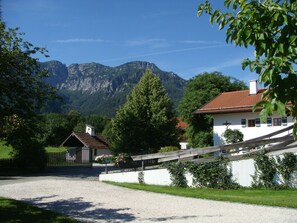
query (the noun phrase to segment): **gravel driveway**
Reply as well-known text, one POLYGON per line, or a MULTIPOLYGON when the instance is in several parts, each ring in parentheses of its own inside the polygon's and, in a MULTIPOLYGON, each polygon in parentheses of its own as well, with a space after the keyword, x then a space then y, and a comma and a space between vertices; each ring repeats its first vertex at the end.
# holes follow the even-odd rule
POLYGON ((71 177, 63 175, 42 176, 38 177, 0 178, 0 196, 21 200, 40 207, 62 213, 85 222, 178 222, 221 223, 244 222, 263 223, 267 222, 272 223, 297 223, 297 209, 292 209, 268 207, 225 202, 221 202, 173 196, 133 190, 114 186, 99 182, 93 176, 83 177, 79 174, 71 177))

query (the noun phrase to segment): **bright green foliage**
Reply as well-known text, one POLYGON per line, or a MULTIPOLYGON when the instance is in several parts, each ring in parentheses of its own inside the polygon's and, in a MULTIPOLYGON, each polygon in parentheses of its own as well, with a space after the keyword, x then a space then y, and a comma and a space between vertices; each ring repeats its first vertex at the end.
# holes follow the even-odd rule
POLYGON ((227 167, 229 166, 229 160, 225 158, 219 157, 218 158, 218 159, 213 162, 197 164, 195 163, 190 163, 188 164, 188 168, 189 172, 193 175, 193 182, 197 187, 201 187, 219 189, 234 189, 239 188, 239 186, 232 178, 232 172, 231 168, 227 167))
POLYGON ((4 141, 0 141, 0 159, 8 159, 12 157, 13 148, 10 146, 6 145, 6 142, 4 141))
POLYGON ((279 187, 286 188, 290 187, 291 178, 294 171, 296 171, 297 165, 297 156, 292 153, 286 153, 281 156, 277 156, 276 159, 263 154, 259 154, 255 159, 255 170, 256 168, 255 174, 253 177, 253 187, 275 188, 279 187), (277 185, 273 178, 277 175, 275 174, 281 175, 283 182, 279 185, 277 185))
POLYGON ((53 153, 66 152, 66 148, 64 147, 53 147, 47 146, 49 147, 45 147, 46 152, 49 153, 53 153))
POLYGON ((192 174, 193 178, 193 186, 206 188, 221 189, 236 189, 240 187, 232 178, 232 171, 229 167, 229 160, 225 158, 219 157, 214 162, 204 163, 199 164, 191 162, 185 163, 187 162, 173 162, 165 163, 164 167, 169 171, 173 186, 182 187, 187 187, 187 180, 185 176, 187 171, 192 174))
POLYGON ((223 92, 233 91, 247 89, 245 83, 229 76, 225 76, 218 72, 211 73, 205 73, 195 76, 194 78, 190 79, 186 87, 183 98, 180 103, 178 109, 180 117, 190 125, 186 132, 189 141, 192 146, 201 147, 213 144, 212 143, 212 118, 208 115, 194 115, 193 112, 197 109, 201 107, 212 99, 219 94, 223 92))
POLYGON ((159 150, 161 146, 176 145, 177 143, 177 131, 175 127, 177 122, 174 114, 172 110, 172 106, 169 97, 161 83, 159 78, 150 71, 148 69, 139 82, 128 96, 127 101, 118 111, 115 117, 112 121, 112 141, 117 152, 137 153, 146 151, 155 152, 159 150))
POLYGON ((283 157, 281 158, 279 155, 277 158, 277 168, 283 179, 284 183, 284 187, 289 187, 290 181, 291 181, 292 173, 297 170, 297 157, 295 154, 291 153, 285 153, 283 157))
POLYGON ((187 172, 186 165, 184 162, 179 162, 179 161, 177 162, 173 162, 167 163, 164 165, 169 172, 170 174, 170 178, 172 182, 172 186, 179 187, 187 187, 187 180, 185 176, 186 170, 187 172))
POLYGON ((18 29, 7 29, 0 19, 0 98, 1 103, 0 106, 0 120, 2 121, 4 117, 15 115, 21 119, 28 119, 35 115, 36 111, 39 110, 49 97, 52 96, 53 90, 49 85, 43 83, 41 79, 47 76, 47 72, 40 69, 37 59, 30 57, 38 52, 43 54, 46 52, 43 48, 33 47, 33 45, 23 40, 18 32, 18 29))
POLYGON ((18 33, 18 29, 7 29, 5 25, 0 18, 0 108, 0 138, 5 137, 7 142, 14 148, 14 158, 19 168, 35 170, 43 168, 45 163, 45 152, 38 140, 38 127, 37 123, 39 122, 36 112, 45 104, 47 100, 55 95, 53 88, 41 81, 47 76, 47 72, 41 69, 37 59, 31 57, 37 53, 45 54, 46 50, 42 48, 34 47, 31 43, 24 41, 20 36, 23 34, 18 33))
MULTIPOLYGON (((255 71, 259 76, 260 83, 263 83, 267 89, 263 94, 263 100, 254 107, 263 106, 261 113, 262 119, 276 111, 282 116, 291 115, 296 120, 297 114, 297 110, 296 106, 297 102, 297 73, 296 69, 297 53, 297 2, 294 0, 286 0, 282 1, 276 0, 242 0, 238 1, 232 0, 223 0, 228 11, 213 10, 209 0, 198 6, 198 15, 201 16, 205 12, 210 15, 210 24, 217 23, 220 29, 226 29, 227 42, 233 42, 236 46, 253 47, 255 57, 251 59, 245 59, 242 63, 243 70, 248 66, 251 71, 255 71)), ((296 133, 297 128, 296 121, 294 131, 296 133)))
POLYGON ((263 154, 260 154, 254 159, 255 163, 255 174, 253 177, 253 181, 252 186, 255 187, 271 188, 275 188, 276 187, 276 183, 274 182, 274 178, 277 172, 276 163, 274 158, 263 154))
POLYGON ((231 144, 235 143, 242 142, 244 137, 243 133, 240 130, 236 129, 225 129, 227 130, 223 133, 223 137, 224 137, 227 144, 231 144))

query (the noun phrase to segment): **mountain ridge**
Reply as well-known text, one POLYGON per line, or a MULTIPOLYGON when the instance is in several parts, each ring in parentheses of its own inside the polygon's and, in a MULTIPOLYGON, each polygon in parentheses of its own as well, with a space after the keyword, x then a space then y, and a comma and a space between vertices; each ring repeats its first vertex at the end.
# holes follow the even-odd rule
POLYGON ((41 63, 41 68, 44 69, 44 68, 48 69, 49 77, 44 80, 47 83, 53 86, 58 90, 58 94, 64 99, 65 104, 55 102, 51 102, 46 110, 48 112, 66 112, 72 109, 78 110, 81 114, 88 114, 95 113, 107 116, 113 116, 120 105, 122 105, 126 100, 127 95, 139 81, 146 70, 149 69, 158 76, 166 89, 175 107, 176 107, 182 96, 187 81, 172 72, 163 71, 154 64, 149 62, 141 61, 133 61, 114 67, 107 66, 99 63, 84 63, 80 64, 76 63, 67 66, 59 61, 54 60, 41 63))

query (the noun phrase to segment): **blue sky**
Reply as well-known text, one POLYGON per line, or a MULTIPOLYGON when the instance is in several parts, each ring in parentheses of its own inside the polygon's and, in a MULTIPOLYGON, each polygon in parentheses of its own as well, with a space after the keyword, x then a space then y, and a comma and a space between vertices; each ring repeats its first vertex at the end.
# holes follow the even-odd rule
MULTIPOLYGON (((58 60, 65 64, 95 62, 114 67, 124 63, 137 60, 155 63, 161 70, 174 72, 186 80, 204 72, 219 71, 226 75, 232 76, 247 82, 252 79, 256 79, 258 75, 251 73, 247 68, 244 72, 241 68, 241 59, 253 56, 253 50, 236 47, 225 42, 225 31, 219 31, 216 25, 210 25, 208 16, 197 17, 197 7, 203 0, 66 0, 2 0, 3 19, 9 27, 20 27, 21 31, 25 33, 25 39, 37 46, 46 47, 49 52, 50 58, 40 58, 41 61, 52 60, 58 60)), ((217 7, 222 7, 222 1, 214 1, 217 7)))

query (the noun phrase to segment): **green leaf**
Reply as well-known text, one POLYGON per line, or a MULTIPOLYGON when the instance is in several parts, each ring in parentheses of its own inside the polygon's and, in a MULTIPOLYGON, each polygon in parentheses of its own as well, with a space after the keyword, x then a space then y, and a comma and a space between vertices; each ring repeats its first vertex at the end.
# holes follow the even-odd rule
POLYGON ((283 54, 284 52, 284 44, 283 43, 279 43, 278 46, 278 51, 283 54))
POLYGON ((276 102, 277 107, 277 111, 280 116, 285 117, 286 115, 286 108, 285 104, 284 104, 281 102, 276 102))
POLYGON ((274 21, 277 21, 280 14, 279 13, 275 13, 273 17, 274 21))
POLYGON ((245 68, 249 65, 250 61, 249 59, 244 59, 242 62, 242 69, 245 70, 245 68))
POLYGON ((292 34, 289 38, 289 42, 292 44, 295 44, 296 46, 297 36, 297 35, 292 34))

